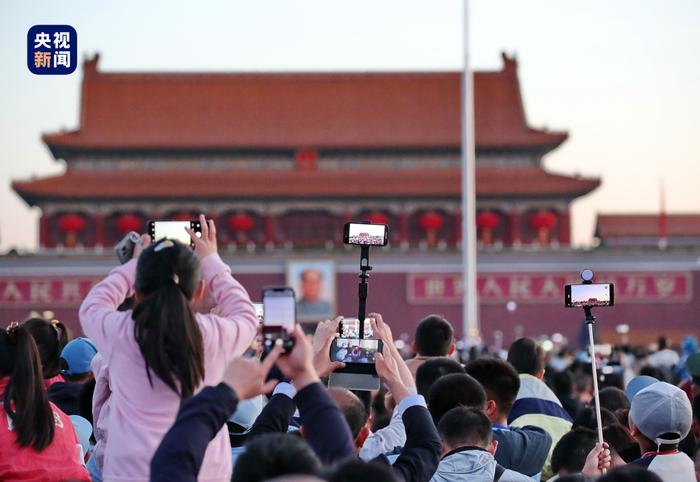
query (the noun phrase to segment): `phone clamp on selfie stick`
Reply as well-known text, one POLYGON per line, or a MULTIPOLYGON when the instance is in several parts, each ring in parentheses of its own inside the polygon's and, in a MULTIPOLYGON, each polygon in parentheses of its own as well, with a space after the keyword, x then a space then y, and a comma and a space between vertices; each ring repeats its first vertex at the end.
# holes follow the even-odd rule
POLYGON ((358 288, 359 300, 358 318, 359 320, 359 332, 358 336, 360 339, 364 339, 364 327, 366 315, 366 304, 368 283, 367 282, 370 276, 368 272, 372 270, 372 268, 369 264, 369 254, 370 246, 362 245, 361 250, 360 272, 359 276, 360 280, 358 288))
MULTIPOLYGON (((596 322, 596 318, 592 313, 592 306, 583 306, 589 337, 589 350, 591 358, 594 397, 597 428, 598 442, 602 445, 604 441, 603 437, 601 411, 599 397, 598 381, 597 372, 595 352, 595 346, 593 330, 593 326, 596 322)), ((584 285, 591 284, 594 274, 591 269, 583 269, 580 274, 584 285)))

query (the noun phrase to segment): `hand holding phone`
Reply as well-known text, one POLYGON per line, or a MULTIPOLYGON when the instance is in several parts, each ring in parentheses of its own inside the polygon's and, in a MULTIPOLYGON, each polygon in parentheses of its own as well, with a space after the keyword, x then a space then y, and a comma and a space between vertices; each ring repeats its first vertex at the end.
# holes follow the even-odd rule
POLYGON ((289 287, 268 287, 263 290, 263 309, 264 315, 262 328, 263 342, 263 349, 265 353, 271 351, 278 339, 282 341, 285 354, 291 352, 295 342, 291 335, 294 331, 296 323, 296 303, 293 289, 289 287))
POLYGON ((296 324, 290 336, 294 342, 292 351, 286 356, 280 357, 277 361, 277 365, 280 370, 287 378, 291 379, 295 388, 299 391, 308 385, 319 381, 313 362, 313 349, 301 326, 296 324))
POLYGON ((199 215, 199 221, 194 224, 185 227, 186 232, 190 238, 195 251, 200 260, 205 258, 211 254, 217 253, 216 227, 214 222, 212 219, 206 220, 204 215, 199 215), (202 233, 198 233, 197 228, 199 226, 202 233))

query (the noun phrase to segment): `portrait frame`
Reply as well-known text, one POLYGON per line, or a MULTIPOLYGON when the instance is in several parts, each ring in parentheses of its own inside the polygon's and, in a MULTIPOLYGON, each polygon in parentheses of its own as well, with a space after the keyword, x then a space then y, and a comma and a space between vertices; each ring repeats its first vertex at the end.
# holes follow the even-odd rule
POLYGON ((288 260, 286 264, 286 284, 294 289, 297 305, 297 321, 302 322, 318 322, 335 317, 337 303, 336 296, 336 276, 335 261, 328 259, 310 258, 312 259, 296 259, 288 260), (320 274, 321 292, 316 303, 309 304, 304 300, 305 289, 302 285, 302 274, 309 270, 313 270, 320 274))

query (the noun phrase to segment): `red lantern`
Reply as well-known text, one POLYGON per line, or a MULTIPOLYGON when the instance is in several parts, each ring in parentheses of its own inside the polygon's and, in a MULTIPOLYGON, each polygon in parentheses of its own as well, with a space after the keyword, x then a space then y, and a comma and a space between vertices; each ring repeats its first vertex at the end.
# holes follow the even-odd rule
POLYGON ((58 219, 58 228, 66 234, 66 246, 72 247, 76 245, 77 233, 81 232, 86 227, 86 221, 82 216, 75 214, 65 214, 58 219))
POLYGON ((531 216, 530 221, 531 225, 538 233, 538 239, 541 246, 546 246, 549 242, 549 234, 551 230, 556 224, 557 218, 552 212, 541 210, 531 216))
POLYGON ((482 231, 482 242, 486 245, 490 245, 492 242, 492 231, 500 224, 500 220, 498 215, 490 211, 480 211, 476 216, 476 224, 478 228, 482 231))
POLYGON ((250 215, 243 213, 236 213, 229 216, 228 220, 228 224, 232 231, 239 231, 246 232, 252 229, 254 223, 253 219, 250 215))
POLYGON ((125 213, 116 220, 116 226, 120 233, 125 234, 131 231, 140 232, 142 225, 142 220, 137 216, 133 214, 129 213, 125 213))
POLYGON ((372 212, 367 215, 367 219, 370 223, 377 224, 389 224, 389 220, 388 216, 383 213, 378 211, 373 211, 375 212, 372 212))
POLYGON ((427 241, 429 246, 434 246, 435 244, 437 231, 443 226, 443 217, 439 214, 433 211, 429 211, 420 216, 418 223, 421 228, 426 232, 427 241))

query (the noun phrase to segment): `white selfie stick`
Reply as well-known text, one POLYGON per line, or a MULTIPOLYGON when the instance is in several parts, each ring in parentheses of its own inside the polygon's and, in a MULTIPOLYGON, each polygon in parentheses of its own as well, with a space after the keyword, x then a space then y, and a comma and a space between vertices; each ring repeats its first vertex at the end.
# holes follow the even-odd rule
MULTIPOLYGON (((596 416, 598 441, 602 446, 604 442, 603 436, 601 410, 600 406, 597 373, 593 327, 596 321, 596 317, 592 314, 590 306, 584 306, 585 319, 588 328, 592 373, 595 408, 596 416)), ((581 272, 581 276, 584 284, 592 284, 593 273, 591 269, 586 269, 581 272)), ((606 473, 605 468, 601 472, 606 473)))

